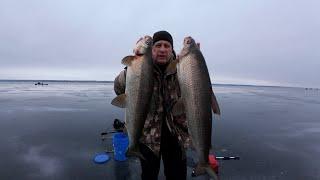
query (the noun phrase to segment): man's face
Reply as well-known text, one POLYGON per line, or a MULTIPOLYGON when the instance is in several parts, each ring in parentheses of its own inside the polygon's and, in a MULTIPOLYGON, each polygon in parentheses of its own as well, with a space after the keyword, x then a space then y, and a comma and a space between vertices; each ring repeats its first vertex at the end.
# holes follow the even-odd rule
POLYGON ((172 48, 171 44, 167 41, 163 40, 160 40, 155 43, 152 48, 152 55, 154 62, 155 63, 159 65, 164 65, 168 63, 172 55, 172 48))

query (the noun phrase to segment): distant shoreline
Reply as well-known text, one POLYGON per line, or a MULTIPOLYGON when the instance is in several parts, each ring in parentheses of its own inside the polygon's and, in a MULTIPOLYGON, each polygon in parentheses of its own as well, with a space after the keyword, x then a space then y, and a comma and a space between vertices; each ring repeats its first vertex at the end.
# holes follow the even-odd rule
MULTIPOLYGON (((106 81, 88 80, 20 80, 22 79, 16 80, 0 79, 0 82, 32 82, 30 83, 39 82, 48 82, 46 83, 54 82, 58 82, 75 83, 112 83, 115 81, 106 81)), ((240 86, 257 87, 268 87, 285 88, 301 88, 305 89, 306 87, 281 86, 271 85, 259 85, 241 84, 227 84, 219 83, 215 83, 212 85, 225 86, 240 86)), ((316 88, 315 88, 313 89, 318 89, 316 88)), ((309 86, 308 88, 310 88, 309 86)))
POLYGON ((0 79, 0 82, 73 82, 88 83, 113 83, 113 81, 103 81, 87 80, 12 80, 0 79))

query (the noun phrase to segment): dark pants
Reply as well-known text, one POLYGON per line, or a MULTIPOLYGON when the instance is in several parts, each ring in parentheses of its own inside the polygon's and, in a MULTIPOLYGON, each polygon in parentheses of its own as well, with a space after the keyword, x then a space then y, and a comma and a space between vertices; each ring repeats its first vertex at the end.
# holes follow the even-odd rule
MULTIPOLYGON (((186 159, 183 157, 180 145, 179 144, 177 138, 172 135, 171 134, 165 122, 163 124, 161 135, 161 142, 160 153, 162 157, 164 166, 164 173, 167 180, 185 180, 187 173, 187 168, 186 159)), ((146 145, 140 144, 140 149, 146 160, 140 159, 141 164, 142 168, 142 172, 141 176, 142 180, 157 180, 158 178, 161 157, 157 157, 146 145)))

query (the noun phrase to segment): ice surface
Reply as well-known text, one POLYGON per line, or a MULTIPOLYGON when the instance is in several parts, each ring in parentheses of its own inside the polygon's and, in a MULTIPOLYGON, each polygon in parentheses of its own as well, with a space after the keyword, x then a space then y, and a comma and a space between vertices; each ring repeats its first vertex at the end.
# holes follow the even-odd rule
MULTIPOLYGON (((123 110, 109 104, 115 95, 113 91, 113 84, 105 83, 53 82, 46 86, 36 86, 31 82, 0 82, 0 150, 1 154, 0 171, 0 179, 121 179, 131 177, 128 179, 140 179, 140 166, 139 161, 131 160, 124 162, 116 162, 112 160, 103 165, 94 164, 92 159, 96 153, 113 148, 109 137, 104 143, 100 139, 100 132, 111 128, 112 123, 115 118, 124 119, 123 110)), ((214 89, 222 111, 221 120, 213 120, 213 132, 212 136, 213 150, 217 156, 241 156, 241 161, 220 161, 220 179, 320 179, 320 162, 318 156, 320 152, 320 92, 316 90, 306 90, 302 88, 293 88, 215 85, 214 89)), ((192 168, 188 167, 188 179, 191 179, 190 174, 192 168)), ((192 179, 208 179, 206 176, 192 179)), ((160 172, 160 179, 164 178, 163 172, 160 172)))

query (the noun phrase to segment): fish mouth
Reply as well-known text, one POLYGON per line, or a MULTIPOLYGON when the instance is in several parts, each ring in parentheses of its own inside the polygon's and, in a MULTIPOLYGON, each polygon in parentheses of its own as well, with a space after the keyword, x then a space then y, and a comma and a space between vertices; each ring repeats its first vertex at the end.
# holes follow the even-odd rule
POLYGON ((152 46, 152 41, 153 41, 151 36, 146 35, 146 36, 140 38, 136 43, 138 46, 138 43, 140 43, 145 47, 152 46))
POLYGON ((189 36, 184 39, 184 44, 185 44, 189 45, 193 43, 193 41, 194 41, 192 37, 189 36))
POLYGON ((152 41, 153 41, 151 37, 150 36, 146 36, 144 37, 145 41, 145 45, 148 46, 152 46, 152 41))
POLYGON ((142 37, 136 42, 136 46, 133 51, 134 54, 138 56, 140 56, 144 55, 147 50, 145 49, 149 49, 151 46, 152 48, 153 40, 150 36, 146 35, 147 36, 142 37))

